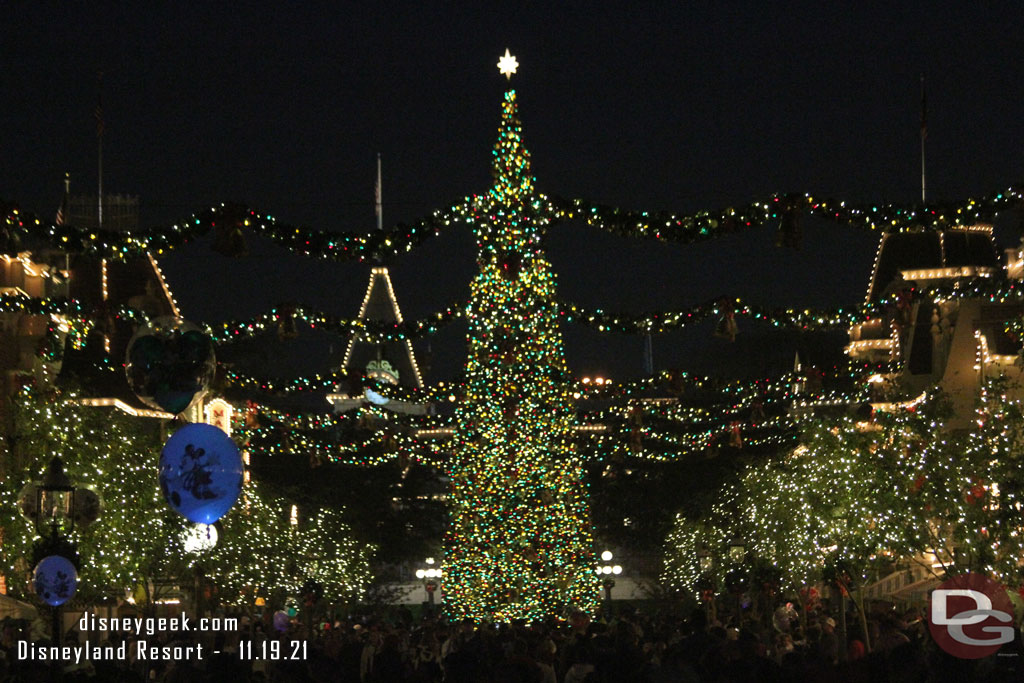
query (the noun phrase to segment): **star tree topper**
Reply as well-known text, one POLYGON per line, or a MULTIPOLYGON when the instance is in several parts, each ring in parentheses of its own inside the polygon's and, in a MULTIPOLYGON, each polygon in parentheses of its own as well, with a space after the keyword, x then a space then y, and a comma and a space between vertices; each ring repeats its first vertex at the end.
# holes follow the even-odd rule
POLYGON ((505 75, 508 80, 510 80, 512 74, 516 73, 517 68, 519 65, 515 57, 512 55, 507 47, 505 54, 501 56, 497 65, 501 74, 505 75))

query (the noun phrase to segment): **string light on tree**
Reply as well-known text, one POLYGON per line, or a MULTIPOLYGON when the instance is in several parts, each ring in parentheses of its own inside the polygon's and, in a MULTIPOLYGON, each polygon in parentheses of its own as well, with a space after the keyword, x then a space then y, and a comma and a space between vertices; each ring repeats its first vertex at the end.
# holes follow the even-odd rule
MULTIPOLYGON (((559 329, 555 279, 540 243, 548 222, 534 189, 528 152, 523 145, 514 89, 505 92, 501 124, 493 158, 494 184, 487 194, 475 199, 470 221, 476 237, 479 273, 472 282, 468 313, 468 355, 465 368, 465 396, 457 409, 453 453, 447 472, 452 483, 445 548, 446 606, 450 617, 493 621, 540 620, 550 615, 566 616, 571 609, 594 610, 598 599, 589 516, 589 506, 581 459, 574 442, 575 415, 559 329)), ((515 70, 509 53, 499 65, 507 77, 515 70)))

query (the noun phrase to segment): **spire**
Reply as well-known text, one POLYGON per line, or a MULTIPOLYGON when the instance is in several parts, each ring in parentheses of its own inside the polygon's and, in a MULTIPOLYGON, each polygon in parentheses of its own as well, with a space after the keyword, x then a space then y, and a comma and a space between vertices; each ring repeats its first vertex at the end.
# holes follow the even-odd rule
MULTIPOLYGON (((379 344, 364 340, 360 331, 356 330, 350 336, 341 366, 341 373, 354 372, 364 373, 371 362, 387 361, 395 372, 397 382, 421 388, 423 383, 410 339, 379 344)), ((358 320, 401 324, 403 320, 387 267, 375 266, 371 270, 369 283, 358 316, 358 320)))

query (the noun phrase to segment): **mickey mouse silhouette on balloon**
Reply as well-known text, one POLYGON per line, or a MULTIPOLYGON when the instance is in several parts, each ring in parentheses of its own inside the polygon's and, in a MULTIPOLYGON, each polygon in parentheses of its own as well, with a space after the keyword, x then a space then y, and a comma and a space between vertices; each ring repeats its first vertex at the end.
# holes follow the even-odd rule
MULTIPOLYGON (((211 465, 216 464, 217 459, 213 456, 207 456, 204 448, 197 448, 192 444, 187 444, 184 449, 184 457, 179 468, 182 484, 182 488, 192 494, 194 498, 202 500, 214 499, 218 497, 217 493, 211 489, 212 479, 211 465)), ((170 495, 175 505, 181 505, 180 494, 176 491, 172 491, 170 495)))

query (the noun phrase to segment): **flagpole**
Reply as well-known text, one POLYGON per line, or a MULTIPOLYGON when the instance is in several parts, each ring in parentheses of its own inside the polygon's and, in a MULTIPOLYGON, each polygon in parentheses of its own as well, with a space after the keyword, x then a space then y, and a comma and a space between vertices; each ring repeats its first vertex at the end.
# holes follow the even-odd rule
POLYGON ((649 330, 645 336, 644 357, 644 368, 645 374, 649 377, 654 376, 653 355, 652 336, 649 330))
POLYGON ((64 191, 61 202, 58 208, 55 219, 55 223, 62 226, 66 224, 69 209, 70 173, 66 171, 64 182, 64 191))
POLYGON ((103 74, 101 70, 98 76, 98 96, 97 105, 95 113, 97 125, 98 157, 98 227, 103 228, 103 140, 104 128, 102 102, 102 84, 103 74))
POLYGON ((927 111, 926 104, 925 77, 921 73, 921 115, 920 138, 921 174, 921 194, 922 204, 926 204, 926 176, 925 153, 925 140, 927 136, 927 124, 926 119, 927 111))
POLYGON ((379 231, 383 230, 382 219, 382 186, 381 163, 381 153, 377 152, 377 176, 375 190, 375 205, 377 226, 377 230, 379 231))

